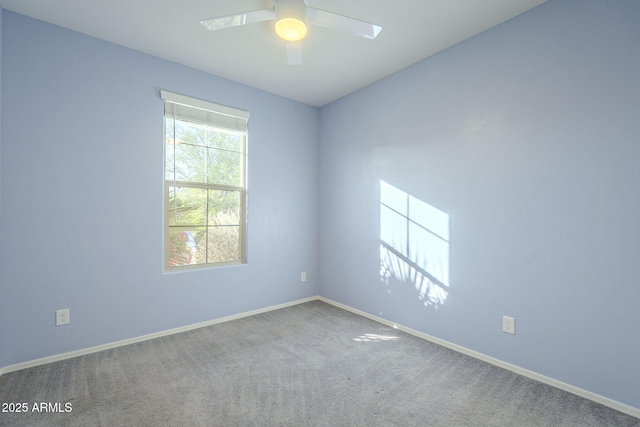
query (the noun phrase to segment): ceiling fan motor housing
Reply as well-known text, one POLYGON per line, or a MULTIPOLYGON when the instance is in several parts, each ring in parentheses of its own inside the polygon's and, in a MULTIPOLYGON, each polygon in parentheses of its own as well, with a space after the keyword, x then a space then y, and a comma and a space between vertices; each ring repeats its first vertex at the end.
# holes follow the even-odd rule
POLYGON ((307 35, 307 27, 306 23, 307 13, 306 3, 302 0, 276 0, 275 7, 276 20, 275 29, 278 36, 287 41, 294 42, 301 40, 307 35))
POLYGON ((276 21, 286 18, 291 18, 299 20, 306 24, 307 12, 306 7, 306 3, 302 0, 276 0, 275 7, 276 21))

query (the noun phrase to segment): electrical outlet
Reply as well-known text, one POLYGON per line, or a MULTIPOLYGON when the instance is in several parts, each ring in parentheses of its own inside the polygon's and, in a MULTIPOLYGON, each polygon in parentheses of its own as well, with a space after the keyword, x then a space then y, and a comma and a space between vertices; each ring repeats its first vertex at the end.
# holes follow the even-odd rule
POLYGON ((302 282, 306 282, 307 279, 306 272, 302 272, 301 274, 301 278, 300 281, 302 282))
POLYGON ((70 314, 69 309, 63 309, 59 310, 56 310, 56 326, 60 326, 65 325, 70 323, 70 314))
POLYGON ((503 316, 503 332, 516 335, 515 334, 515 318, 507 316, 503 316))

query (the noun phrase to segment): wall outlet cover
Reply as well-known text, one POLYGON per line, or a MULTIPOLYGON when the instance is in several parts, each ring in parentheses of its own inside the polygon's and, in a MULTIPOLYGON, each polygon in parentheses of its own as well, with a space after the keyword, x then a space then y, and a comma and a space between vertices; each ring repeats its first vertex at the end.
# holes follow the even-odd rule
POLYGON ((56 326, 60 326, 65 325, 70 323, 70 316, 69 309, 63 309, 59 310, 56 310, 56 326))
POLYGON ((515 318, 507 316, 503 316, 503 332, 516 335, 515 334, 515 318))

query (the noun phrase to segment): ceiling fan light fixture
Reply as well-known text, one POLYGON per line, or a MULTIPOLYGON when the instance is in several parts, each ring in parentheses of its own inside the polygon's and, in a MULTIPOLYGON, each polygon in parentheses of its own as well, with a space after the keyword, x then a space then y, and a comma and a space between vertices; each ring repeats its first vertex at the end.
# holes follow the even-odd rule
POLYGON ((308 6, 309 0, 272 0, 274 5, 272 8, 251 11, 216 17, 200 21, 207 30, 212 31, 244 25, 268 21, 274 21, 276 35, 286 41, 287 55, 287 62, 291 65, 298 65, 302 64, 301 49, 302 43, 297 43, 307 37, 308 25, 312 25, 345 32, 353 35, 373 40, 383 28, 371 23, 308 6))
POLYGON ((293 42, 301 40, 306 36, 307 32, 307 27, 305 23, 300 19, 296 17, 283 17, 278 20, 275 25, 275 30, 277 35, 281 38, 287 41, 293 42))

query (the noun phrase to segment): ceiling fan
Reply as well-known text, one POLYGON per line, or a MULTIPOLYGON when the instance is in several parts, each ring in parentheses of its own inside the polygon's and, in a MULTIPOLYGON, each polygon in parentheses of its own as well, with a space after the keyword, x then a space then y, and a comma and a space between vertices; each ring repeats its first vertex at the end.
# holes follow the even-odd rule
POLYGON ((260 22, 274 20, 276 34, 287 42, 287 56, 289 65, 302 65, 301 42, 307 34, 307 24, 338 30, 369 39, 375 39, 382 29, 380 26, 356 19, 308 6, 310 0, 274 0, 273 8, 245 12, 208 19, 200 21, 205 28, 212 31, 260 22))

